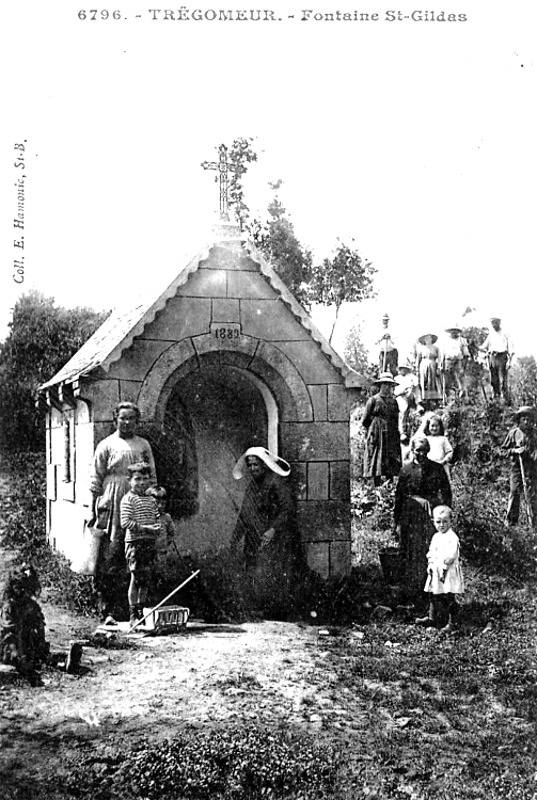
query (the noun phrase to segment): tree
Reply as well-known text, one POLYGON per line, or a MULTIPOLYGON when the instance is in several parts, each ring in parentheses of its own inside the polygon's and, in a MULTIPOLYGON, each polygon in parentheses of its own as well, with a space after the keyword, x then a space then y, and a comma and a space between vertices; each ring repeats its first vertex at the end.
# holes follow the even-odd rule
POLYGON ((56 306, 53 298, 47 297, 35 290, 19 298, 15 306, 8 336, 0 346, 0 445, 7 450, 41 450, 44 446, 44 430, 35 407, 35 398, 37 387, 52 377, 71 357, 103 322, 108 314, 87 308, 68 309, 56 306))
POLYGON ((257 155, 253 149, 251 138, 241 138, 234 141, 228 152, 229 158, 235 167, 230 179, 230 202, 241 228, 248 230, 255 244, 267 258, 284 282, 303 306, 309 310, 313 302, 335 307, 335 317, 330 336, 332 340, 341 307, 344 302, 356 302, 374 296, 373 277, 376 271, 352 246, 339 242, 332 258, 326 258, 314 267, 312 251, 301 244, 295 232, 294 226, 278 194, 282 180, 268 184, 275 194, 268 207, 269 219, 263 222, 258 220, 249 221, 249 209, 245 202, 242 180, 247 170, 247 164, 257 160, 257 155))
POLYGON ((363 343, 361 326, 359 322, 355 322, 348 333, 345 341, 343 354, 346 362, 356 371, 363 375, 367 372, 369 367, 368 354, 366 349, 363 343))
POLYGON ((312 253, 300 243, 295 233, 293 224, 288 217, 286 210, 277 193, 283 181, 279 180, 269 184, 274 193, 274 197, 268 207, 269 220, 263 224, 256 220, 250 228, 254 242, 272 264, 278 274, 294 295, 305 307, 310 308, 310 285, 312 274, 312 253))
POLYGON ((257 161, 257 155, 253 149, 252 145, 253 139, 250 137, 235 139, 228 151, 228 158, 234 169, 230 170, 229 189, 229 204, 233 210, 241 230, 244 230, 249 214, 249 208, 245 201, 243 183, 242 179, 247 171, 247 164, 257 161))
POLYGON ((313 267, 310 291, 310 295, 314 301, 328 306, 335 305, 335 316, 329 340, 331 343, 340 310, 344 302, 359 302, 375 295, 373 288, 373 277, 376 271, 369 262, 363 259, 357 250, 340 241, 332 259, 325 258, 321 264, 313 267))

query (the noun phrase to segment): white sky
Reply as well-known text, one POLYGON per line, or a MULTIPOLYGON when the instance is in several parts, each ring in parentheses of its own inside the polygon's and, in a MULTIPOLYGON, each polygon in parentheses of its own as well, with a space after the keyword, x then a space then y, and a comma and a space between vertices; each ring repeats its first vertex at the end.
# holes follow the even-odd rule
MULTIPOLYGON (((537 353, 535 286, 537 157, 536 3, 532 0, 433 0, 424 7, 468 16, 468 22, 386 22, 383 16, 394 5, 373 0, 313 5, 315 11, 378 12, 379 22, 300 22, 302 4, 294 0, 249 4, 196 2, 187 8, 269 8, 282 17, 281 23, 152 21, 142 3, 125 0, 97 4, 97 8, 120 9, 126 20, 80 21, 76 15, 84 0, 9 0, 5 3, 0 41, 3 122, 0 138, 0 250, 0 337, 6 336, 9 310, 21 292, 36 288, 65 305, 89 305, 101 310, 126 302, 144 286, 172 273, 199 249, 218 203, 218 188, 199 163, 217 158, 216 146, 240 136, 254 136, 260 162, 251 166, 246 183, 251 209, 264 216, 269 196, 267 181, 282 178, 281 198, 292 217, 299 238, 321 258, 330 254, 338 238, 350 241, 377 267, 378 300, 362 310, 365 340, 377 339, 382 313, 388 312, 403 352, 426 328, 439 333, 470 304, 487 320, 491 312, 503 317, 519 354, 537 353), (14 143, 26 140, 25 282, 19 286, 12 281, 15 231, 11 223, 17 209, 14 143)), ((408 14, 420 6, 401 1, 394 8, 408 14)))

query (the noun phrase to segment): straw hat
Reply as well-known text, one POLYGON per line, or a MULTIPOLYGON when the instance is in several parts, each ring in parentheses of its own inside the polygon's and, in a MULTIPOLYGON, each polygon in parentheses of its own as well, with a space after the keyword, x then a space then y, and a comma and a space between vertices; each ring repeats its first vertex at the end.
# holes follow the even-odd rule
POLYGON ((448 332, 455 331, 462 332, 462 328, 457 324, 453 325, 453 326, 445 328, 445 331, 448 332))
POLYGON ((436 334, 428 333, 426 333, 418 337, 418 341, 422 344, 426 344, 425 343, 424 339, 429 336, 431 337, 432 341, 433 344, 437 341, 438 337, 436 334))
POLYGON ((378 384, 385 383, 395 385, 396 383, 393 377, 391 372, 382 372, 379 376, 373 383, 378 384))
POLYGON ((536 409, 532 406, 526 405, 520 407, 513 415, 517 420, 522 416, 536 416, 536 409))
POLYGON ((263 447, 249 447, 238 460, 232 472, 234 478, 238 480, 244 477, 246 473, 246 459, 250 456, 254 456, 260 459, 274 473, 284 477, 290 474, 291 468, 288 462, 281 458, 273 454, 263 447))

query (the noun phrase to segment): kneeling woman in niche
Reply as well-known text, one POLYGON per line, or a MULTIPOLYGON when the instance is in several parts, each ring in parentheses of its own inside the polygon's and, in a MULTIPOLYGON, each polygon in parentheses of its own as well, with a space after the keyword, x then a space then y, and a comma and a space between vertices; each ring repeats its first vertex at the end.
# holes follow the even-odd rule
POLYGON ((241 508, 231 540, 232 548, 242 548, 245 568, 248 574, 252 600, 260 611, 281 615, 286 612, 291 587, 299 556, 299 545, 295 514, 295 506, 289 479, 290 464, 261 447, 250 447, 238 460, 233 470, 233 477, 237 480, 249 477, 241 508))

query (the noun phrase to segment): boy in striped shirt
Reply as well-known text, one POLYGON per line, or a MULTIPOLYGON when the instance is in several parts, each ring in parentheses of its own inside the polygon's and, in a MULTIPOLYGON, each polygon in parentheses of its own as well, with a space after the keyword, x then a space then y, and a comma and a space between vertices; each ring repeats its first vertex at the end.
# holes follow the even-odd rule
POLYGON ((149 590, 153 576, 156 553, 156 540, 160 532, 159 513, 155 497, 145 496, 151 477, 151 468, 148 463, 139 462, 128 466, 130 489, 121 501, 120 508, 121 527, 125 530, 125 557, 131 576, 128 594, 131 627, 143 617, 143 609, 148 600, 149 590))

